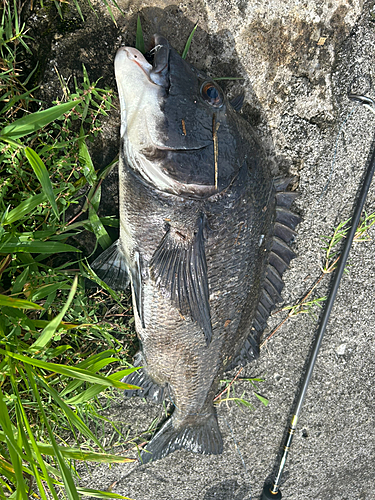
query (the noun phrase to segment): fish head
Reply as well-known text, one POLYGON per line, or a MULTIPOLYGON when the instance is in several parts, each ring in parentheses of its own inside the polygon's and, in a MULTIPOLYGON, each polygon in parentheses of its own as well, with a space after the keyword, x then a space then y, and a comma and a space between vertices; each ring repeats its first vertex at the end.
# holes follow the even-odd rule
POLYGON ((207 197, 226 188, 237 174, 243 162, 244 155, 240 143, 241 129, 236 113, 229 103, 223 91, 217 83, 192 66, 172 48, 166 38, 160 35, 154 35, 152 48, 147 58, 137 49, 130 47, 122 47, 118 50, 115 60, 115 71, 121 110, 121 138, 127 163, 136 173, 159 190, 189 197, 207 197))

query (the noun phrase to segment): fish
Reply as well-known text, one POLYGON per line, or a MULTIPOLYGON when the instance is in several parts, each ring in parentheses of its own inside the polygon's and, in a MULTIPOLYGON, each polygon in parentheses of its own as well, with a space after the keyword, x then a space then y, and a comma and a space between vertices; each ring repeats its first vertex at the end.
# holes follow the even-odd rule
POLYGON ((115 59, 115 72, 121 112, 119 172, 120 237, 92 263, 92 268, 103 281, 116 290, 123 290, 131 286, 136 331, 141 346, 133 365, 140 368, 122 380, 140 388, 124 391, 127 397, 139 396, 160 403, 166 400, 174 404, 174 411, 141 452, 142 464, 160 459, 177 450, 183 449, 202 454, 220 454, 223 450, 223 442, 213 401, 225 371, 258 358, 260 338, 272 309, 281 298, 282 275, 295 255, 288 244, 295 236, 299 218, 290 208, 297 194, 287 189, 291 179, 273 179, 269 170, 269 160, 255 132, 239 111, 244 100, 241 96, 230 101, 217 82, 182 58, 163 35, 155 34, 152 40, 152 49, 145 56, 135 48, 123 46, 118 49, 115 59))

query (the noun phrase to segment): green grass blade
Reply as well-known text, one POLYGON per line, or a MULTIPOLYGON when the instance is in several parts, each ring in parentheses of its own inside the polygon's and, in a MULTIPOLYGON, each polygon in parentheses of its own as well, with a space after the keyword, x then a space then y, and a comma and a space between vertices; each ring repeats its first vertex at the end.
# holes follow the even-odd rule
POLYGON ((105 387, 96 384, 90 387, 81 393, 77 395, 66 400, 66 403, 70 405, 76 405, 81 404, 92 399, 105 390, 105 387))
POLYGON ((94 498, 105 499, 116 499, 133 500, 128 497, 125 497, 119 494, 113 493, 110 491, 106 492, 92 489, 78 487, 77 490, 80 494, 89 496, 94 498))
MULTIPOLYGON (((87 451, 83 451, 79 448, 65 447, 58 445, 61 455, 70 460, 89 461, 101 463, 126 463, 133 462, 136 460, 127 457, 116 455, 87 451)), ((54 455, 53 447, 49 444, 37 442, 38 449, 40 453, 47 455, 54 455)))
POLYGON ((92 230, 100 246, 105 250, 113 243, 109 235, 96 212, 94 208, 90 206, 89 213, 89 219, 92 230))
MULTIPOLYGON (((38 87, 35 87, 35 88, 20 95, 16 95, 11 98, 3 108, 1 112, 3 114, 4 114, 10 109, 19 101, 24 99, 28 97, 31 93, 35 91, 38 87)), ((28 101, 34 101, 34 99, 30 98, 29 97, 28 101)))
POLYGON ((47 110, 39 111, 17 120, 3 128, 0 132, 0 140, 13 139, 17 139, 29 134, 35 132, 44 127, 53 121, 61 117, 65 113, 69 111, 81 101, 77 100, 75 101, 69 102, 48 108, 47 110))
POLYGON ((32 297, 30 297, 33 301, 40 300, 44 298, 50 294, 58 290, 66 290, 71 288, 71 287, 68 283, 68 281, 61 281, 63 282, 54 283, 46 285, 43 285, 35 291, 33 292, 32 297))
POLYGON ((52 209, 56 218, 59 219, 59 212, 57 206, 55 197, 49 175, 47 170, 43 162, 38 154, 34 150, 29 147, 25 147, 25 154, 31 165, 33 169, 36 176, 41 184, 43 191, 46 195, 46 196, 52 207, 52 209))
POLYGON ((115 387, 122 390, 134 389, 136 387, 108 377, 104 377, 100 375, 92 373, 91 371, 54 363, 39 360, 33 357, 30 357, 23 355, 0 349, 0 354, 19 360, 28 365, 36 366, 54 373, 58 373, 67 377, 75 378, 83 381, 108 387, 115 387))
POLYGON ((85 22, 85 20, 82 13, 80 6, 77 0, 74 0, 74 3, 77 10, 83 22, 85 22))
POLYGON ((99 448, 103 449, 100 443, 83 421, 82 421, 80 417, 73 412, 65 402, 61 399, 56 390, 47 383, 47 381, 39 377, 38 376, 39 381, 44 387, 51 396, 55 402, 61 409, 64 414, 69 421, 73 429, 74 427, 87 438, 92 440, 99 448))
POLYGON ((14 429, 11 422, 6 404, 4 395, 0 387, 0 425, 6 437, 8 450, 14 471, 15 477, 17 482, 16 499, 28 500, 28 496, 27 494, 28 488, 24 480, 22 462, 24 456, 17 443, 14 436, 14 429))
POLYGON ((29 271, 30 269, 28 265, 16 279, 12 288, 12 294, 16 294, 21 292, 29 276, 29 271))
POLYGON ((110 16, 116 27, 117 27, 117 23, 114 16, 109 4, 108 4, 107 0, 103 0, 105 4, 110 16))
POLYGON ((68 298, 64 306, 61 311, 44 329, 41 333, 40 337, 31 345, 31 348, 38 349, 44 348, 46 344, 51 341, 57 329, 68 309, 74 297, 77 288, 78 280, 78 276, 75 276, 68 298))
POLYGON ((41 193, 36 195, 32 196, 10 211, 9 211, 4 220, 3 224, 11 224, 15 222, 21 218, 25 215, 31 213, 31 211, 47 199, 46 195, 45 193, 41 193))
POLYGON ((53 448, 55 457, 62 475, 62 477, 67 495, 69 500, 79 500, 79 496, 70 471, 67 466, 61 454, 53 433, 48 421, 35 381, 33 374, 29 366, 25 365, 25 370, 26 370, 31 388, 38 405, 41 417, 46 428, 53 448))
POLYGON ((19 309, 27 309, 42 310, 45 309, 41 306, 30 301, 22 299, 18 299, 14 298, 4 295, 0 295, 0 306, 4 306, 11 307, 19 309))
POLYGON ((89 217, 90 225, 91 229, 96 237, 98 242, 104 251, 106 249, 111 245, 112 242, 97 213, 100 204, 101 194, 101 185, 99 184, 96 186, 92 186, 89 193, 87 201, 87 205, 89 208, 89 217))
MULTIPOLYGON (((90 326, 91 325, 87 323, 81 324, 75 323, 71 323, 62 321, 58 326, 58 328, 63 328, 64 330, 68 330, 76 328, 84 328, 88 326, 90 326)), ((51 321, 43 320, 30 320, 35 327, 38 328, 43 328, 47 326, 50 322, 51 321)))
POLYGON ((145 49, 143 33, 141 23, 140 17, 138 14, 137 21, 136 40, 136 45, 135 43, 136 49, 137 49, 143 54, 145 53, 145 49))
POLYGON ((192 41, 193 36, 197 28, 198 24, 197 22, 189 36, 187 41, 183 52, 181 57, 184 59, 186 58, 192 41))
POLYGON ((89 152, 85 140, 85 136, 84 131, 82 125, 80 129, 79 146, 79 160, 83 167, 83 173, 88 183, 93 186, 97 179, 95 169, 89 152))
POLYGON ((116 302, 120 305, 121 305, 121 300, 119 295, 113 290, 103 281, 99 278, 91 268, 87 262, 86 263, 82 261, 81 260, 80 265, 80 266, 83 276, 93 281, 102 288, 107 291, 116 302))
POLYGON ((264 397, 255 392, 254 391, 255 396, 265 405, 263 406, 267 406, 269 402, 268 399, 267 399, 264 397))
POLYGON ((16 404, 18 428, 19 437, 22 437, 22 444, 29 458, 29 462, 33 472, 42 500, 49 500, 46 495, 44 486, 42 481, 46 481, 55 500, 59 500, 54 490, 52 482, 49 477, 44 461, 40 453, 34 437, 25 411, 21 399, 14 377, 14 369, 12 369, 12 385, 14 393, 17 397, 16 404), (29 437, 28 441, 24 428, 26 428, 29 437), (39 467, 44 475, 44 478, 39 472, 38 467, 39 467), (34 456, 35 456, 38 466, 35 464, 34 456))
POLYGON ((5 254, 22 252, 31 253, 50 254, 68 252, 79 252, 81 251, 70 245, 57 242, 53 241, 18 241, 16 242, 7 242, 0 245, 0 253, 5 253, 5 254))

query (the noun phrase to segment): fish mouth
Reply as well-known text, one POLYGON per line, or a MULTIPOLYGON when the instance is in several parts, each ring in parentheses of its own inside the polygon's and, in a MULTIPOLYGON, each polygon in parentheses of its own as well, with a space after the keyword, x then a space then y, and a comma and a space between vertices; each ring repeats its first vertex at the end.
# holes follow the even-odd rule
POLYGON ((145 58, 152 66, 149 76, 150 81, 168 90, 169 88, 169 66, 170 46, 168 40, 163 36, 159 34, 155 34, 152 38, 152 42, 151 49, 145 54, 145 58))
POLYGON ((128 59, 128 60, 135 64, 143 71, 149 82, 163 88, 168 92, 169 84, 169 63, 170 45, 166 38, 159 34, 155 34, 152 39, 150 50, 143 55, 137 48, 121 46, 118 50, 118 56, 122 55, 124 51, 128 59))

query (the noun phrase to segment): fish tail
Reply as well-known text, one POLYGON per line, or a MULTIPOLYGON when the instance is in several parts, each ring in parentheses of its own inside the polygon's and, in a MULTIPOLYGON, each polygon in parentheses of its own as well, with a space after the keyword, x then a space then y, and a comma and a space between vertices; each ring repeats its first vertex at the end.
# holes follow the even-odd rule
POLYGON ((218 454, 222 453, 223 447, 223 443, 215 411, 212 407, 212 413, 205 419, 197 423, 188 423, 185 425, 181 425, 176 429, 173 424, 173 418, 168 419, 141 453, 141 461, 143 464, 160 459, 177 450, 184 449, 197 453, 206 454, 218 454))

